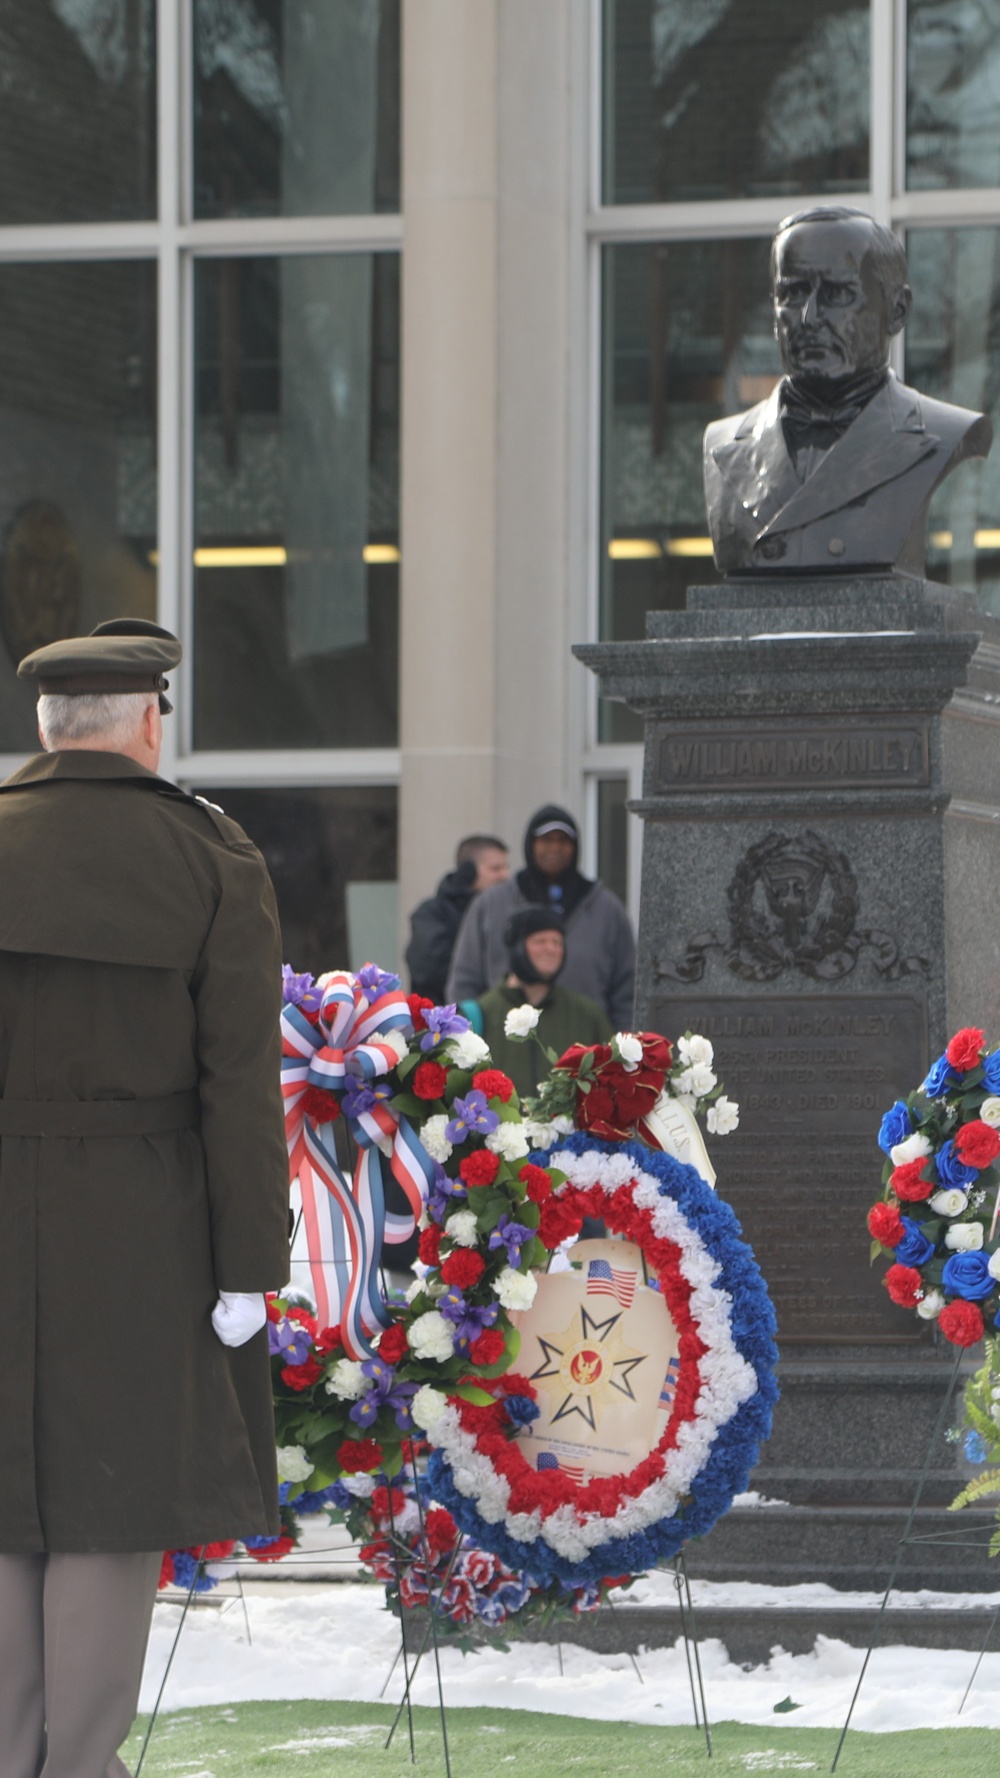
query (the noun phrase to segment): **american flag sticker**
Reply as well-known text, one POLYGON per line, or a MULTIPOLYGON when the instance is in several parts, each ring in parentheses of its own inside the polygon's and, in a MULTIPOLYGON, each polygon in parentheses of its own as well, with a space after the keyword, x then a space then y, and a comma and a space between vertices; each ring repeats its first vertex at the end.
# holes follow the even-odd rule
POLYGON ((605 1258, 590 1260, 587 1271, 586 1295, 601 1295, 614 1297, 623 1309, 631 1308, 639 1275, 634 1271, 613 1267, 605 1258))
POLYGON ((675 1355, 670 1359, 666 1376, 660 1393, 659 1402, 660 1408, 670 1409, 675 1396, 680 1367, 679 1357, 675 1355))
POLYGON ((538 1454, 537 1467, 538 1472, 551 1471, 559 1471, 578 1483, 583 1483, 587 1471, 584 1466, 571 1465, 559 1459, 554 1453, 544 1451, 538 1454))

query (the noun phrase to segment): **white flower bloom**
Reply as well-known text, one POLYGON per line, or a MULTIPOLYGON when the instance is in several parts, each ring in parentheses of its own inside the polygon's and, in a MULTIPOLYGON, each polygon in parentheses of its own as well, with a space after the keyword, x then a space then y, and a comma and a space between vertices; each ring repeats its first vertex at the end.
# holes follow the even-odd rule
POLYGON ((916 1314, 926 1320, 933 1320, 938 1316, 945 1305, 945 1296, 939 1289, 930 1289, 916 1304, 916 1314))
POLYGON ((278 1447, 276 1452, 278 1476, 281 1480, 293 1483, 304 1481, 313 1471, 315 1467, 309 1460, 303 1446, 297 1444, 285 1447, 278 1447))
POLYGON ((408 1041, 399 1030, 391 1030, 386 1032, 379 1032, 379 1043, 393 1050, 397 1056, 397 1060, 401 1061, 408 1051, 409 1045, 408 1041))
POLYGON ((325 1385, 326 1392, 347 1400, 357 1400, 370 1388, 370 1381, 363 1373, 361 1363, 343 1357, 335 1363, 329 1372, 325 1385))
POLYGON ((690 1037, 680 1036, 676 1046, 678 1058, 687 1066, 700 1064, 712 1068, 714 1061, 714 1051, 711 1042, 703 1036, 694 1034, 690 1037))
POLYGON ((405 1297, 408 1304, 412 1304, 415 1299, 425 1290, 425 1282, 423 1276, 417 1276, 407 1288, 405 1292, 405 1297))
POLYGON ((955 1223, 945 1232, 944 1245, 954 1252, 977 1251, 984 1246, 984 1227, 982 1223, 974 1221, 967 1223, 955 1223))
POLYGON ((357 1498, 369 1498, 373 1493, 376 1486, 376 1477, 372 1474, 345 1474, 338 1479, 348 1492, 357 1498))
POLYGON ((527 1002, 507 1012, 504 1028, 506 1037, 528 1037, 538 1024, 540 1017, 540 1010, 527 1002))
POLYGON ((512 1311, 525 1310, 531 1307, 537 1291, 537 1282, 532 1273, 523 1273, 508 1266, 503 1269, 494 1282, 493 1289, 503 1307, 512 1311))
POLYGON ((696 1063, 684 1069, 679 1075, 674 1077, 672 1084, 674 1093, 678 1096, 689 1095, 696 1099, 702 1098, 713 1090, 717 1084, 717 1077, 706 1063, 696 1063))
POLYGON ((967 1202, 967 1195, 957 1188, 942 1188, 932 1194, 929 1200, 929 1206, 939 1216, 956 1217, 965 1210, 967 1202))
POLYGON ((508 1161, 512 1162, 526 1156, 529 1151, 529 1144, 526 1136, 524 1124, 520 1122, 502 1121, 485 1139, 487 1149, 508 1161))
POLYGON ((983 1102, 979 1111, 979 1118, 991 1128, 1000 1128, 1000 1096, 989 1096, 983 1102))
POLYGON ((445 1131, 449 1118, 443 1114, 437 1114, 428 1119, 419 1130, 419 1138, 430 1158, 444 1164, 452 1154, 453 1146, 446 1136, 445 1131))
POLYGON ((633 1071, 642 1062, 643 1050, 641 1042, 634 1034, 625 1032, 618 1032, 613 1040, 621 1060, 627 1071, 633 1071))
POLYGON ((448 1406, 447 1397, 440 1391, 429 1385, 425 1385, 418 1389, 412 1400, 410 1410, 414 1423, 424 1431, 430 1431, 448 1406))
POLYGON ((475 1247, 478 1242, 477 1216, 472 1210, 460 1210, 450 1216, 446 1224, 445 1232, 458 1246, 469 1248, 475 1247))
POLYGON ((904 1165, 911 1161, 929 1156, 932 1152, 932 1146, 928 1138, 919 1132, 910 1135, 903 1142, 893 1145, 889 1152, 894 1166, 904 1165))
POLYGON ((730 1133, 739 1126, 739 1106, 723 1094, 708 1109, 706 1122, 709 1133, 722 1135, 730 1133))
POLYGON ((453 1357, 454 1345, 451 1327, 438 1310, 431 1310, 417 1317, 408 1328, 408 1344, 415 1358, 445 1362, 453 1357))
POLYGON ((541 1123, 531 1119, 525 1119, 524 1124, 525 1135, 532 1149, 546 1152, 554 1145, 560 1133, 557 1129, 555 1122, 547 1123, 541 1123))
MULTIPOLYGON (((993 1278, 1000 1280, 1000 1249, 997 1249, 990 1257, 988 1263, 988 1271, 993 1278)), ((991 1392, 994 1398, 1000 1397, 1000 1391, 995 1389, 991 1392)))
POLYGON ((484 1039, 470 1030, 448 1040, 445 1047, 454 1064, 460 1068, 467 1070, 476 1068, 489 1054, 489 1048, 484 1039))

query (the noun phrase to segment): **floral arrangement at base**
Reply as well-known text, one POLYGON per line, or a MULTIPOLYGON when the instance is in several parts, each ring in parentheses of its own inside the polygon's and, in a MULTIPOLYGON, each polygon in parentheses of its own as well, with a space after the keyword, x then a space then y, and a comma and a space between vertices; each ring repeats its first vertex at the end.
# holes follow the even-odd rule
MULTIPOLYGON (((968 1464, 979 1470, 950 1504, 950 1511, 1000 1500, 1000 1339, 991 1336, 986 1342, 984 1363, 967 1384, 964 1393, 965 1430, 955 1430, 954 1440, 961 1445, 962 1454, 968 1464)), ((989 1555, 1000 1554, 1000 1528, 990 1539, 989 1555)), ((1000 1524, 1000 1503, 995 1516, 1000 1524)))
POLYGON ((893 1302, 936 1324, 947 1340, 960 1348, 975 1345, 996 1322, 1000 1303, 1000 1239, 997 1232, 997 1161, 1000 1156, 1000 1050, 989 1051, 981 1029, 965 1028, 955 1033, 919 1088, 885 1112, 878 1139, 885 1156, 883 1198, 867 1212, 872 1260, 882 1254, 891 1261, 883 1281, 893 1302))

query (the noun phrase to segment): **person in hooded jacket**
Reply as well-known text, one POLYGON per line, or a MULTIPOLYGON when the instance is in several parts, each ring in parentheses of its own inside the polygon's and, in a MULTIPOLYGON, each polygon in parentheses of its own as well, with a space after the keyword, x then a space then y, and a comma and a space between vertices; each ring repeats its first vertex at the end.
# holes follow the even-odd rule
POLYGON ((506 843, 493 835, 469 835, 459 843, 456 853, 456 868, 440 880, 435 895, 421 902, 410 916, 411 935, 405 956, 412 992, 430 999, 437 1004, 444 1002, 446 982, 454 946, 462 919, 474 897, 487 888, 504 881, 509 873, 509 852, 506 843))
POLYGON ((560 981, 566 957, 563 915, 555 908, 531 904, 513 913, 504 932, 509 970, 503 980, 471 1005, 464 1002, 460 1010, 472 1013, 472 1025, 488 1042, 493 1063, 511 1078, 521 1099, 533 1097, 551 1071, 544 1049, 552 1049, 558 1057, 576 1041, 588 1045, 608 1042, 614 1032, 604 1009, 590 997, 567 990, 560 981), (538 1009, 540 1018, 533 1037, 524 1042, 506 1037, 505 1024, 508 1012, 527 1003, 538 1009))
POLYGON ((512 915, 521 908, 535 905, 558 910, 563 916, 566 957, 560 979, 561 987, 595 1000, 605 1011, 615 1030, 629 1028, 633 1016, 635 947, 631 923, 619 898, 601 882, 588 879, 577 868, 579 834, 575 819, 561 806, 545 805, 530 818, 525 836, 525 868, 508 880, 482 892, 466 911, 456 942, 446 988, 448 1002, 475 999, 503 979, 509 969, 504 935, 512 915))

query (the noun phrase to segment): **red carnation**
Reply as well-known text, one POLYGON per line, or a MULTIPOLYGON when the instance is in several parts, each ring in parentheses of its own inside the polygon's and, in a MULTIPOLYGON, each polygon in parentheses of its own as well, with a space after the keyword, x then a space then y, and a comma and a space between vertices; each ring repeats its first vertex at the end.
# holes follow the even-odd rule
POLYGON ((938 1321, 941 1331, 951 1343, 963 1347, 974 1346, 984 1335, 984 1322, 982 1313, 977 1305, 963 1299, 956 1299, 941 1310, 938 1321))
POLYGON ((276 1323, 282 1319, 282 1311, 278 1306, 277 1300, 274 1293, 268 1293, 266 1296, 266 1312, 268 1321, 276 1323))
POLYGON ((487 1099, 498 1098, 507 1103, 512 1097, 514 1090, 514 1083, 506 1074, 498 1069, 480 1071, 473 1076, 472 1087, 482 1093, 487 1099))
POLYGON ((462 1289, 472 1288, 480 1280, 485 1269, 485 1261, 479 1253, 473 1250, 462 1248, 456 1248, 447 1256, 441 1267, 441 1278, 447 1285, 462 1289))
POLYGON ((946 1052, 947 1060, 954 1069, 964 1072, 971 1070, 978 1066, 985 1046, 984 1033, 980 1028, 963 1028, 954 1035, 947 1046, 946 1052))
POLYGON ((905 1202, 919 1202, 930 1197, 934 1189, 933 1183, 921 1177, 926 1161, 923 1157, 896 1167, 892 1173, 890 1183, 898 1198, 905 1202))
POLYGON ((341 1114, 341 1107, 333 1093, 326 1089, 310 1084, 306 1088, 297 1108, 303 1115, 315 1124, 323 1124, 335 1121, 341 1114))
POLYGON ((201 1558, 206 1561, 217 1561, 229 1559, 235 1548, 235 1540, 225 1540, 206 1544, 201 1551, 201 1558))
POLYGON ((424 1523, 424 1530, 427 1544, 435 1559, 452 1551, 458 1537, 458 1531, 454 1520, 444 1508, 433 1507, 427 1512, 424 1523))
POLYGON ((535 1204, 540 1204, 551 1195, 552 1183, 546 1170, 533 1163, 526 1163, 520 1170, 518 1177, 525 1186, 528 1199, 535 1204))
POLYGON ((868 1214, 867 1223, 870 1234, 885 1247, 896 1247, 903 1238, 905 1232, 898 1207, 883 1202, 874 1204, 868 1214))
POLYGON ((891 1300, 900 1306, 908 1308, 915 1307, 922 1289, 922 1279, 920 1271, 916 1267, 894 1264, 886 1272, 884 1282, 891 1300))
POLYGON ((427 998, 416 994, 412 994, 406 997, 414 1032, 419 1032, 427 1029, 423 1015, 424 1011, 432 1007, 435 1003, 427 998))
POLYGON ((157 1587, 160 1589, 174 1583, 174 1564, 172 1552, 166 1552, 163 1556, 157 1587))
POLYGON ((397 1321, 381 1335, 378 1347, 378 1356, 390 1364, 397 1364, 408 1352, 408 1342, 405 1328, 402 1322, 397 1321))
POLYGON ((246 1553, 254 1560, 260 1562, 267 1562, 279 1560, 296 1547, 295 1539, 287 1533, 283 1533, 272 1542, 266 1545, 249 1548, 246 1553))
POLYGON ((300 1305, 291 1305, 287 1311, 287 1318, 302 1326, 309 1334, 314 1341, 318 1333, 318 1323, 315 1316, 309 1311, 300 1305))
POLYGON ((505 1342, 503 1334, 497 1329, 491 1328, 483 1331, 470 1346, 470 1358, 476 1366, 488 1366, 498 1362, 505 1350, 505 1342))
POLYGON ((482 1149, 473 1152, 463 1158, 459 1165, 459 1174, 467 1187, 483 1187, 491 1185, 496 1178, 499 1168, 499 1157, 490 1150, 482 1149))
POLYGON ((440 1244, 442 1237, 442 1231, 438 1226, 432 1225, 421 1232, 418 1248, 418 1256, 422 1263, 431 1267, 437 1267, 440 1262, 440 1244))
POLYGON ((369 1473, 379 1468, 383 1459, 382 1447, 377 1441, 370 1439, 361 1440, 345 1440, 338 1449, 336 1456, 341 1468, 348 1473, 369 1473))
POLYGON ((582 1216, 569 1205, 556 1196, 550 1196, 542 1205, 538 1235, 545 1247, 552 1250, 559 1246, 564 1240, 579 1234, 582 1227, 582 1216))
POLYGON ((292 1390, 301 1392, 313 1386, 323 1376, 323 1367, 311 1356, 303 1364, 285 1367, 280 1371, 281 1380, 292 1390))
POLYGON ((440 1064, 433 1061, 424 1061, 417 1068, 413 1077, 412 1088, 416 1097, 429 1101, 440 1099, 444 1093, 447 1083, 447 1070, 440 1064))
POLYGON ((315 1346, 318 1354, 325 1357, 342 1346, 342 1338, 339 1326, 327 1326, 320 1331, 315 1341, 315 1346))
POLYGON ((1000 1152, 1000 1137, 995 1130, 980 1120, 975 1120, 961 1127, 955 1137, 955 1146, 962 1162, 977 1169, 987 1168, 1000 1152))

